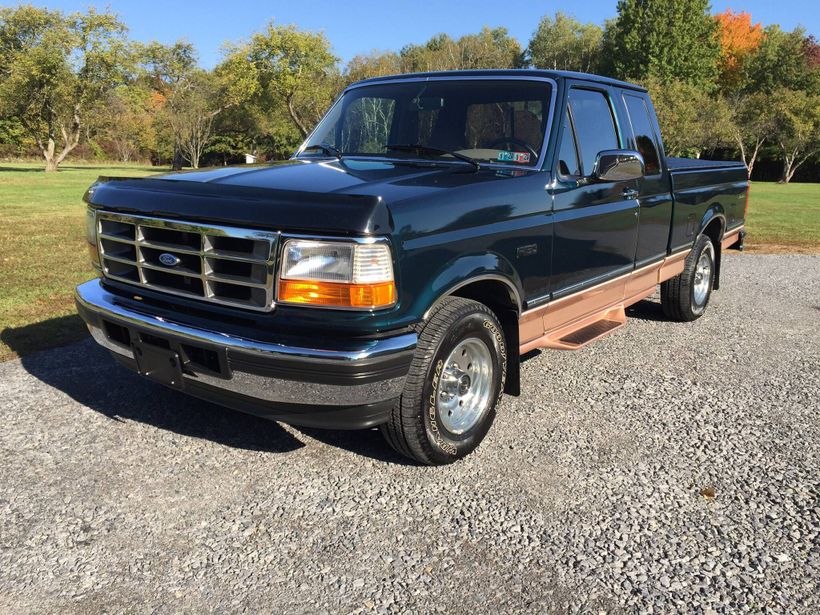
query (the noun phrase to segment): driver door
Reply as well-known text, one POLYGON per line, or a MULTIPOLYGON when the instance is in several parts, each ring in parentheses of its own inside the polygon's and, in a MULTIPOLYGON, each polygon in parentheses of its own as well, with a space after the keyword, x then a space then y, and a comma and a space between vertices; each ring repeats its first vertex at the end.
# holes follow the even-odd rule
POLYGON ((555 171, 554 208, 554 243, 550 286, 553 299, 571 294, 623 275, 633 270, 638 234, 638 180, 608 182, 592 181, 590 177, 598 154, 602 150, 622 148, 624 144, 617 127, 609 89, 576 82, 569 89, 561 130, 555 171))

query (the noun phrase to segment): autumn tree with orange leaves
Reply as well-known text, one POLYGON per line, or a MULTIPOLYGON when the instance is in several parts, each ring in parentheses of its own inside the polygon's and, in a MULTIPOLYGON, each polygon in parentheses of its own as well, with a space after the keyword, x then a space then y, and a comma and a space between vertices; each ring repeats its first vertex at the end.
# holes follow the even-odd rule
POLYGON ((727 8, 724 12, 717 14, 715 18, 718 24, 718 37, 721 45, 720 72, 722 90, 732 90, 739 86, 743 77, 742 69, 744 60, 751 54, 758 49, 764 36, 764 32, 760 23, 753 24, 751 14, 745 11, 735 12, 727 8))

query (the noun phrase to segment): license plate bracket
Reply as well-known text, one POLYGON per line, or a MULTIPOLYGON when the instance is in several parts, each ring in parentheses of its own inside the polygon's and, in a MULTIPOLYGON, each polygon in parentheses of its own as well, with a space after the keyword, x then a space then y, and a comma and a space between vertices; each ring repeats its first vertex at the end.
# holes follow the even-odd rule
POLYGON ((180 389, 184 388, 181 361, 178 353, 172 350, 159 347, 135 340, 132 345, 135 360, 140 374, 150 379, 170 387, 180 389))

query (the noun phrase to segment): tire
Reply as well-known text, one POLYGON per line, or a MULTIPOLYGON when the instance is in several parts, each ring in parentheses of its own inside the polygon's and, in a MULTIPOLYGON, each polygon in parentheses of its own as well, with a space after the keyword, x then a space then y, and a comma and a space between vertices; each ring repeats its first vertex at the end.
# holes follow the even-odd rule
POLYGON ((663 311, 668 319, 684 322, 694 321, 703 315, 710 299, 715 277, 715 246, 706 235, 700 235, 697 239, 692 250, 686 259, 683 272, 677 276, 661 284, 661 302, 663 311))
POLYGON ((444 300, 423 326, 402 394, 391 412, 390 420, 380 428, 388 443, 399 453, 426 465, 444 465, 465 457, 479 445, 489 430, 495 418, 496 408, 504 389, 507 351, 502 326, 492 311, 483 304, 463 298, 449 297, 444 300), (458 354, 466 364, 459 365, 453 353, 458 354))

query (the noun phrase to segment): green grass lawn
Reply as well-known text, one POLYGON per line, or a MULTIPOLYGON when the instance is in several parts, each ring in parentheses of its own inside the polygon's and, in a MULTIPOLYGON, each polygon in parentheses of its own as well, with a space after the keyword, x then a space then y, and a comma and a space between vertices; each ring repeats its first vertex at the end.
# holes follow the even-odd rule
POLYGON ((748 234, 746 244, 753 251, 784 252, 804 251, 809 252, 820 252, 820 184, 796 183, 785 185, 768 182, 754 182, 751 187, 749 207, 746 226, 748 234))
MULTIPOLYGON (((73 287, 93 276, 84 236, 84 205, 81 198, 86 188, 100 175, 143 176, 164 171, 164 169, 139 166, 119 166, 67 164, 57 174, 44 174, 41 164, 0 164, 0 360, 77 340, 86 335, 86 329, 74 312, 73 287)), ((747 226, 749 233, 747 244, 753 250, 820 252, 820 184, 794 184, 785 186, 769 183, 753 183, 747 226)))

